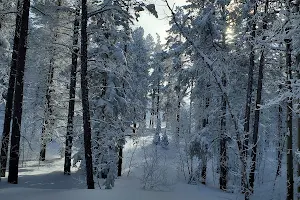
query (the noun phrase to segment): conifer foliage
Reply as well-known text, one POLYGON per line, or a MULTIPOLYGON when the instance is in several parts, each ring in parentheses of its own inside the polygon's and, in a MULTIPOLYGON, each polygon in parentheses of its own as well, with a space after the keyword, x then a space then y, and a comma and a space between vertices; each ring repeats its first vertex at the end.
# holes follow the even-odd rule
MULTIPOLYGON (((157 6, 150 1, 128 0, 21 0, 15 1, 1 0, 0 8, 0 104, 5 106, 1 139, 1 178, 8 174, 8 183, 18 184, 19 161, 37 160, 40 165, 46 164, 53 152, 59 150, 64 162, 63 174, 73 176, 76 167, 84 173, 88 190, 103 186, 112 190, 119 176, 123 176, 128 156, 127 145, 128 140, 144 151, 142 183, 145 188, 154 189, 168 185, 168 171, 161 164, 170 157, 176 159, 177 178, 190 184, 203 184, 217 188, 222 191, 235 193, 247 200, 259 197, 266 199, 294 199, 297 195, 294 188, 300 189, 299 177, 300 119, 299 95, 300 61, 300 0, 273 1, 269 0, 187 0, 182 7, 174 7, 166 0, 162 0, 170 15, 167 37, 147 35, 144 28, 135 26, 143 11, 158 19, 157 6), (140 144, 146 138, 147 142, 140 144)), ((135 156, 132 152, 128 174, 135 156)))

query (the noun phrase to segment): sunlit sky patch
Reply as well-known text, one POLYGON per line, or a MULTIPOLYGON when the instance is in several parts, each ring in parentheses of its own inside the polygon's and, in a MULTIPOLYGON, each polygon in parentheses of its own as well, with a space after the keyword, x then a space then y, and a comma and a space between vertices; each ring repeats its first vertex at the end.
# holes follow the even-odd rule
MULTIPOLYGON (((145 31, 145 35, 150 34, 156 39, 156 33, 160 35, 162 43, 163 42, 164 43, 167 36, 166 32, 169 28, 169 20, 168 16, 172 15, 166 5, 165 1, 163 0, 151 0, 151 3, 155 3, 158 14, 158 18, 156 18, 152 15, 150 13, 146 12, 141 13, 141 17, 139 18, 139 22, 135 25, 139 26, 143 27, 145 31)), ((185 0, 168 0, 169 4, 175 8, 175 6, 180 6, 185 4, 185 0)))

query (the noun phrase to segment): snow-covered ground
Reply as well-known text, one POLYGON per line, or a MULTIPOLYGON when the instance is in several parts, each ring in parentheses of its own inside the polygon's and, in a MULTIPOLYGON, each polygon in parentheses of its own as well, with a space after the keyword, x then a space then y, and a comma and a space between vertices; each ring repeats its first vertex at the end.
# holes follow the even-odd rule
POLYGON ((58 200, 62 199, 83 200, 96 200, 100 199, 109 200, 199 200, 235 200, 240 198, 235 194, 227 193, 223 192, 216 188, 202 185, 189 185, 178 177, 178 166, 176 163, 176 153, 171 145, 169 150, 162 149, 159 145, 157 149, 151 144, 152 138, 151 136, 140 137, 135 143, 132 139, 128 139, 124 151, 123 176, 117 179, 114 188, 110 190, 100 189, 98 181, 96 181, 97 190, 86 190, 85 176, 74 168, 72 168, 72 176, 67 176, 63 175, 63 167, 64 159, 57 158, 41 163, 35 161, 27 162, 20 169, 19 185, 12 185, 7 183, 6 179, 2 179, 0 186, 0 195, 1 199, 10 200, 58 200), (152 166, 156 176, 163 176, 155 178, 159 180, 153 183, 153 180, 144 176, 144 165, 152 166), (153 153, 159 158, 157 164, 153 166, 153 153), (153 190, 145 190, 143 187, 147 189, 151 188, 154 184, 153 190))

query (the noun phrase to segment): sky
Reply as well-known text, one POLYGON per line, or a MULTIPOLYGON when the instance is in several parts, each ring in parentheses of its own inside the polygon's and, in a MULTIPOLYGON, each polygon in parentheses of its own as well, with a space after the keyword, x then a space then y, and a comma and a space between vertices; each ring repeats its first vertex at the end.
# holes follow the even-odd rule
MULTIPOLYGON (((152 0, 152 2, 156 5, 156 9, 158 13, 158 18, 156 18, 151 14, 148 12, 142 12, 139 21, 136 25, 138 26, 142 26, 143 27, 145 31, 145 35, 151 34, 155 40, 156 38, 156 33, 157 33, 161 36, 161 40, 164 44, 165 43, 165 39, 167 35, 166 30, 170 29, 169 28, 169 20, 168 16, 172 15, 171 14, 164 1, 165 0, 152 0)), ((168 0, 168 1, 171 6, 175 5, 176 6, 180 6, 185 4, 185 0, 168 0)))

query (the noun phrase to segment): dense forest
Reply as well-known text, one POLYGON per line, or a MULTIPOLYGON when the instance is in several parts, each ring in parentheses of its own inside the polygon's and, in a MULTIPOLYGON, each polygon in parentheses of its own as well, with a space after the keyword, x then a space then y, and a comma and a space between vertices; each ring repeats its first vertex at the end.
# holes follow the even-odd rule
MULTIPOLYGON (((135 173, 141 187, 146 191, 169 190, 178 183, 218 189, 209 191, 207 199, 222 199, 209 197, 215 193, 230 195, 227 199, 275 199, 299 199, 300 193, 300 0, 187 0, 183 7, 164 0, 158 1, 126 0, 0 0, 0 118, 2 126, 1 147, 1 175, 0 194, 13 184, 24 185, 27 174, 20 175, 33 163, 38 167, 52 168, 45 164, 52 162, 60 163, 60 181, 79 173, 83 178, 87 189, 117 189, 117 183, 135 173), (146 34, 143 28, 137 26, 140 17, 144 12, 154 18, 160 18, 157 3, 168 11, 169 30, 166 38, 146 34), (139 164, 132 164, 139 159, 139 164)), ((201 190, 195 194, 193 199, 201 199, 201 190)))

